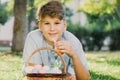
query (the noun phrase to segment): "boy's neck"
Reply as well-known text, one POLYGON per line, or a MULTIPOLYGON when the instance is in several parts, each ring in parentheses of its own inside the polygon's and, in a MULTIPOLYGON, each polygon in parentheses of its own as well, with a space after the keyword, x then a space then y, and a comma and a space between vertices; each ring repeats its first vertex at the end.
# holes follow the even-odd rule
POLYGON ((50 41, 49 41, 44 37, 45 42, 49 45, 52 46, 54 46, 54 42, 50 41))

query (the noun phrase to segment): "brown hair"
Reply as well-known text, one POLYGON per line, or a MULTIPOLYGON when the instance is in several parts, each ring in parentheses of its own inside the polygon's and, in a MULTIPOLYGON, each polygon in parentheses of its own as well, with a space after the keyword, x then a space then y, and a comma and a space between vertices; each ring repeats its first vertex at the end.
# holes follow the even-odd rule
POLYGON ((53 0, 51 1, 50 1, 41 7, 38 8, 37 13, 37 18, 39 21, 45 17, 45 16, 49 16, 53 18, 59 18, 61 21, 63 19, 64 21, 65 17, 65 10, 62 3, 58 1, 53 0))

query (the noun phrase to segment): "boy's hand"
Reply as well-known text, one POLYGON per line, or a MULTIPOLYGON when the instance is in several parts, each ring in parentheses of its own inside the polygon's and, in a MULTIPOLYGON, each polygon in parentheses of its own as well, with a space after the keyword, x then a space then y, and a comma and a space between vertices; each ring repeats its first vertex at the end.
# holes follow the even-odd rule
POLYGON ((71 44, 67 41, 57 41, 55 44, 56 49, 59 50, 60 53, 66 53, 68 56, 73 57, 75 55, 75 51, 71 44))
POLYGON ((76 80, 76 79, 75 75, 71 76, 70 75, 70 80, 76 80))

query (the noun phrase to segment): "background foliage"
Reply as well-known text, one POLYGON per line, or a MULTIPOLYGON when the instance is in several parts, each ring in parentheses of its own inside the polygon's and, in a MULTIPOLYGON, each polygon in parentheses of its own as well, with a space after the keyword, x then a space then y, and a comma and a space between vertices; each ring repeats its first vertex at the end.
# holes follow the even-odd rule
MULTIPOLYGON (((85 2, 80 4, 80 8, 78 5, 78 12, 85 12, 83 13, 87 16, 88 22, 86 25, 81 25, 79 22, 74 24, 73 23, 71 20, 71 18, 74 14, 73 10, 66 6, 66 13, 67 19, 66 17, 68 24, 68 30, 76 35, 81 41, 85 50, 101 50, 102 46, 104 46, 104 43, 103 43, 107 36, 108 38, 108 35, 111 39, 111 43, 107 46, 111 49, 109 50, 120 50, 120 45, 117 44, 120 44, 120 10, 120 0, 88 0, 85 2)), ((27 14, 29 26, 32 21, 35 21, 36 23, 36 13, 37 7, 45 3, 48 0, 28 0, 27 9, 27 14), (29 2, 34 1, 32 4, 29 2)), ((3 24, 9 19, 9 17, 14 15, 13 12, 14 9, 13 8, 14 0, 10 0, 10 2, 6 2, 6 3, 0 5, 0 23, 3 24)), ((69 4, 70 0, 60 0, 62 1, 64 5, 69 4)), ((31 29, 32 31, 31 27, 28 27, 30 32, 31 29)))
MULTIPOLYGON (((85 30, 91 34, 89 36, 93 38, 92 41, 93 46, 89 46, 90 48, 90 50, 94 48, 94 46, 97 46, 97 50, 100 50, 103 45, 103 40, 108 36, 110 36, 112 40, 112 41, 109 46, 110 48, 110 50, 120 50, 120 46, 117 44, 120 44, 120 40, 119 42, 120 36, 119 38, 120 32, 119 34, 120 26, 120 6, 119 2, 120 2, 119 0, 89 0, 86 2, 81 4, 84 5, 77 10, 80 12, 84 12, 87 16, 88 20, 88 24, 84 26, 85 30)), ((90 43, 89 40, 88 42, 90 43)))

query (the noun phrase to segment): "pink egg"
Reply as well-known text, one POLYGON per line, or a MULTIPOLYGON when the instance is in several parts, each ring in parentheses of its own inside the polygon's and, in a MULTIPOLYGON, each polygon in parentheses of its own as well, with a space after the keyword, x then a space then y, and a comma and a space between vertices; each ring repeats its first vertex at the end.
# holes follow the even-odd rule
POLYGON ((50 67, 48 66, 43 66, 42 69, 46 71, 50 70, 50 67))
POLYGON ((43 65, 35 65, 34 68, 38 70, 41 70, 42 66, 43 65))
POLYGON ((32 70, 32 73, 39 73, 39 70, 35 69, 34 67, 32 70))
POLYGON ((61 74, 63 72, 60 70, 58 70, 55 72, 61 74))
POLYGON ((46 73, 46 70, 44 69, 42 69, 38 72, 41 73, 46 73))
POLYGON ((62 73, 62 72, 58 67, 54 67, 53 69, 52 67, 52 72, 57 73, 62 73))

